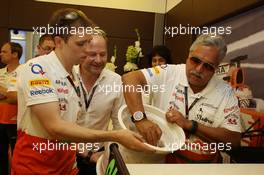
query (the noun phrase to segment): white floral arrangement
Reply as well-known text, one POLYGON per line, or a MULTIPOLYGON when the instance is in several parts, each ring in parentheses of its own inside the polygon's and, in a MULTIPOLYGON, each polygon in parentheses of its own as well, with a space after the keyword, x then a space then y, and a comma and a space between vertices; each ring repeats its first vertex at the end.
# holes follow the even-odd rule
POLYGON ((124 72, 128 72, 133 71, 138 69, 137 63, 138 64, 140 60, 140 58, 142 58, 143 57, 142 50, 140 46, 140 37, 138 29, 135 29, 135 31, 137 35, 138 40, 136 41, 135 42, 135 46, 132 45, 128 46, 126 54, 126 60, 127 62, 124 67, 124 72))
POLYGON ((105 66, 105 68, 110 70, 114 72, 116 71, 114 70, 118 67, 114 64, 117 57, 117 49, 115 44, 114 49, 114 54, 111 58, 110 62, 107 62, 105 66))

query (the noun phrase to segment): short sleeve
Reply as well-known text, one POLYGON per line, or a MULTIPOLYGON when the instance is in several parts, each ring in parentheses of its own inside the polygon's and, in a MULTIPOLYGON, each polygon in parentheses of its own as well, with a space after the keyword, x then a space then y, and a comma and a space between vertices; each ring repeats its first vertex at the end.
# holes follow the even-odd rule
POLYGON ((147 82, 147 84, 151 85, 155 85, 160 84, 166 79, 167 71, 168 73, 171 69, 171 65, 169 65, 165 64, 167 65, 156 66, 151 68, 143 69, 141 70, 144 75, 145 78, 147 82))
POLYGON ((48 71, 48 70, 47 66, 37 63, 31 62, 33 63, 28 63, 26 64, 20 69, 18 77, 18 90, 22 91, 25 98, 26 106, 30 106, 36 104, 58 101, 58 99, 52 76, 51 71, 48 71))
POLYGON ((225 101, 224 103, 225 103, 224 107, 221 111, 221 112, 223 115, 223 120, 220 125, 220 127, 222 127, 232 131, 241 132, 241 117, 240 110, 238 104, 238 100, 233 93, 230 93, 227 97, 228 100, 225 101))

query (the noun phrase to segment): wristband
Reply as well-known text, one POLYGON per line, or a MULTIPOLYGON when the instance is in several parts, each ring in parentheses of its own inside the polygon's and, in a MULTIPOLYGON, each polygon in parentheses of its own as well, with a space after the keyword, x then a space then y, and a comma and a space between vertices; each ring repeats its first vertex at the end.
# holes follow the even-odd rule
POLYGON ((193 120, 191 120, 192 122, 192 126, 190 130, 189 129, 189 133, 193 134, 197 131, 198 127, 198 122, 193 120))

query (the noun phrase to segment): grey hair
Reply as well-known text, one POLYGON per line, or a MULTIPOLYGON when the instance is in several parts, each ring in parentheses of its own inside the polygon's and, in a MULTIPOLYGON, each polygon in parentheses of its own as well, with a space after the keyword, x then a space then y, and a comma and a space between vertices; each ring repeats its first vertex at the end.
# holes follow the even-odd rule
POLYGON ((190 53, 194 51, 195 50, 197 46, 201 45, 205 46, 209 46, 216 47, 219 51, 219 58, 218 56, 219 64, 222 61, 225 56, 227 51, 227 47, 225 41, 222 37, 218 35, 208 34, 202 34, 195 40, 191 46, 189 51, 190 53))

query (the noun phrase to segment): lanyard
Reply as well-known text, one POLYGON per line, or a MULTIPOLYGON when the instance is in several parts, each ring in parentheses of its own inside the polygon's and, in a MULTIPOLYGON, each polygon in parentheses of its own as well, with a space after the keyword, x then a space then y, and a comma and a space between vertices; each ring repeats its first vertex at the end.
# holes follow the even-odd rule
POLYGON ((81 86, 84 96, 84 98, 86 110, 86 112, 89 107, 94 94, 96 89, 98 85, 97 85, 94 87, 93 88, 90 95, 88 101, 87 98, 87 94, 81 82, 81 86))
POLYGON ((79 86, 76 87, 73 81, 69 75, 68 74, 67 78, 70 83, 73 87, 78 97, 80 98, 80 91, 79 86))
POLYGON ((192 103, 189 108, 188 105, 188 87, 184 87, 185 102, 185 113, 187 120, 189 117, 189 112, 200 99, 201 98, 196 98, 192 103))
MULTIPOLYGON (((76 87, 73 81, 69 75, 68 74, 67 78, 70 83, 73 87, 76 93, 80 100, 80 98, 81 94, 79 86, 76 87)), ((82 105, 82 104, 80 101, 78 103, 80 108, 82 105)))

